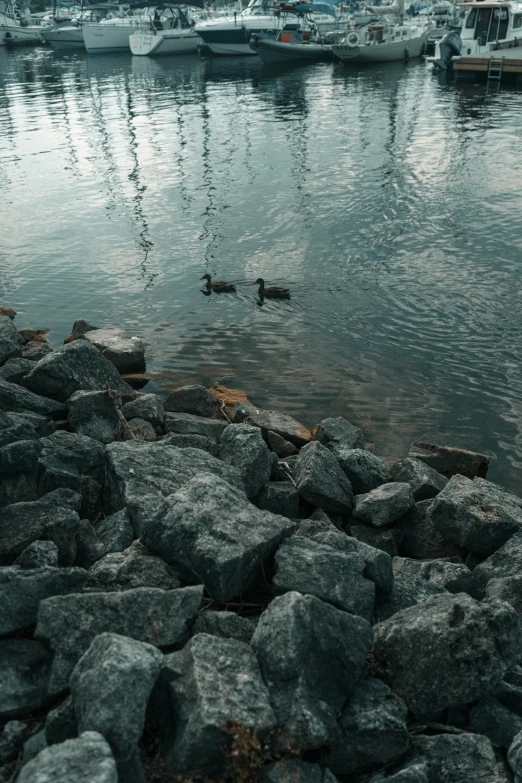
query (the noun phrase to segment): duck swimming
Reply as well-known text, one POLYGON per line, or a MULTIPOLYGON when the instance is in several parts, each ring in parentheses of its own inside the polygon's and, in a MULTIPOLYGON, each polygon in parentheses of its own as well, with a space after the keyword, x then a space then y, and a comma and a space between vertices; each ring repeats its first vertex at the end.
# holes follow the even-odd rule
POLYGON ((211 282, 211 276, 208 274, 206 274, 199 279, 206 280, 206 289, 209 291, 213 291, 218 293, 231 292, 235 292, 236 288, 235 284, 229 282, 221 281, 211 282))
POLYGON ((285 288, 279 287, 271 287, 265 288, 264 278, 258 278, 252 285, 259 285, 258 293, 260 297, 283 298, 290 298, 290 290, 285 288))

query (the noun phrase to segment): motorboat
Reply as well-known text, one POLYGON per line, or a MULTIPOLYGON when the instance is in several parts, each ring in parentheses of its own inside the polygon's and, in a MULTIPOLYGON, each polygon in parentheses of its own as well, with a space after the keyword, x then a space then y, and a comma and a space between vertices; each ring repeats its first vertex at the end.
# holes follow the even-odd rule
POLYGON ((312 30, 303 29, 303 25, 298 23, 287 23, 276 38, 261 37, 256 34, 251 35, 250 42, 250 47, 261 56, 262 60, 267 63, 284 62, 319 62, 333 59, 331 45, 322 42, 321 38, 312 30))
MULTIPOLYGON (((195 24, 178 5, 163 3, 161 7, 163 12, 162 20, 151 19, 148 24, 141 23, 129 36, 129 44, 132 54, 140 56, 191 53, 197 52, 202 40, 194 30, 195 24)), ((191 0, 190 4, 194 3, 198 7, 203 7, 203 0, 191 0)))
POLYGON ((461 3, 461 7, 465 9, 465 16, 461 30, 451 29, 435 47, 435 56, 427 59, 434 63, 434 70, 442 71, 453 68, 461 75, 483 72, 490 74, 492 60, 496 64, 494 70, 500 71, 500 77, 504 73, 522 74, 522 2, 510 2, 510 0, 485 0, 461 3))
POLYGON ((86 22, 81 26, 85 48, 89 54, 100 53, 129 53, 129 35, 141 25, 148 24, 152 21, 169 23, 162 10, 161 5, 155 4, 145 6, 141 5, 131 7, 119 5, 117 13, 98 22, 86 22))
POLYGON ((65 21, 60 19, 57 23, 42 27, 42 35, 45 41, 49 43, 56 49, 84 49, 85 45, 83 36, 82 25, 87 22, 98 22, 109 15, 118 11, 118 6, 113 3, 101 3, 85 7, 79 15, 65 21))
POLYGON ((27 7, 20 9, 13 3, 0 0, 0 46, 6 45, 27 44, 37 44, 42 43, 41 28, 39 25, 30 25, 30 13, 27 7))
POLYGON ((325 32, 332 27, 332 19, 335 15, 330 1, 321 3, 324 7, 323 11, 312 10, 312 3, 303 2, 291 3, 281 3, 274 4, 273 0, 250 0, 249 4, 245 10, 236 12, 231 16, 205 21, 197 24, 195 30, 203 40, 206 50, 215 55, 256 55, 257 51, 249 46, 251 35, 256 35, 257 39, 271 38, 275 40, 279 35, 287 20, 288 15, 292 13, 300 6, 309 6, 311 16, 319 32, 325 32), (326 14, 324 9, 329 9, 326 14))
POLYGON ((379 20, 364 27, 358 31, 352 30, 338 43, 332 46, 333 55, 346 62, 360 63, 381 62, 407 60, 419 56, 425 52, 430 28, 430 21, 419 21, 413 20, 405 22, 401 21, 404 8, 404 0, 397 0, 389 6, 369 7, 381 16, 379 20), (394 15, 396 20, 388 21, 388 17, 394 15))

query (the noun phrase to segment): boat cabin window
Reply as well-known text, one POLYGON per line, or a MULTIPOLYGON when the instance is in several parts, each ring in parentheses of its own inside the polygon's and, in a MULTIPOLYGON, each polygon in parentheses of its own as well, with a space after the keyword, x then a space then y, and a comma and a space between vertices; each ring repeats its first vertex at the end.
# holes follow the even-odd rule
POLYGON ((478 9, 478 15, 475 30, 475 40, 479 39, 482 43, 486 43, 489 29, 492 11, 494 9, 490 8, 482 8, 478 9))
POLYGON ((465 27, 468 29, 473 29, 475 26, 477 14, 477 8, 471 8, 468 14, 466 21, 465 27))
POLYGON ((493 8, 493 14, 487 40, 490 41, 502 40, 506 38, 508 23, 508 14, 506 8, 493 8))
POLYGON ((522 27, 522 14, 517 14, 513 16, 513 27, 514 29, 522 27))

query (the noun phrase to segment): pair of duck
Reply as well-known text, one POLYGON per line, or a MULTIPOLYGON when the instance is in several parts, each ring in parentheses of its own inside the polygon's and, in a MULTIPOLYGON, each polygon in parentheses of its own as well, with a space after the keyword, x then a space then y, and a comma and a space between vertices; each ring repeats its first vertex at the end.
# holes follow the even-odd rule
MULTIPOLYGON (((283 298, 289 298, 290 294, 289 289, 278 287, 266 287, 263 278, 259 278, 251 284, 259 286, 258 291, 260 297, 283 298)), ((218 281, 212 282, 210 274, 205 274, 200 280, 206 280, 206 287, 207 291, 212 291, 219 293, 236 292, 236 285, 232 283, 223 281, 218 281)))

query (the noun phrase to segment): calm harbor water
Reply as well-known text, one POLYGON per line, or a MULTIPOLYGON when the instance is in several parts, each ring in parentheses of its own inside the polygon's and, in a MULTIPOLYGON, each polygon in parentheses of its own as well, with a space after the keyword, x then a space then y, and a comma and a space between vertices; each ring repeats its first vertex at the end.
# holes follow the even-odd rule
POLYGON ((42 48, 0 52, 0 302, 18 310, 17 327, 51 327, 51 342, 58 347, 77 318, 126 326, 146 340, 149 369, 157 379, 146 388, 159 392, 188 381, 243 387, 256 404, 286 411, 309 425, 328 415, 344 415, 362 428, 380 456, 404 455, 411 440, 423 437, 487 452, 495 457, 488 477, 521 492, 522 440, 522 156, 521 91, 509 88, 487 96, 484 86, 441 86, 423 62, 360 68, 328 64, 282 70, 268 69, 255 59, 140 58, 124 55, 90 56, 42 48), (250 282, 258 277, 292 288, 292 300, 260 303, 250 282), (198 280, 207 270, 219 279, 238 281, 238 294, 205 297, 198 280))

